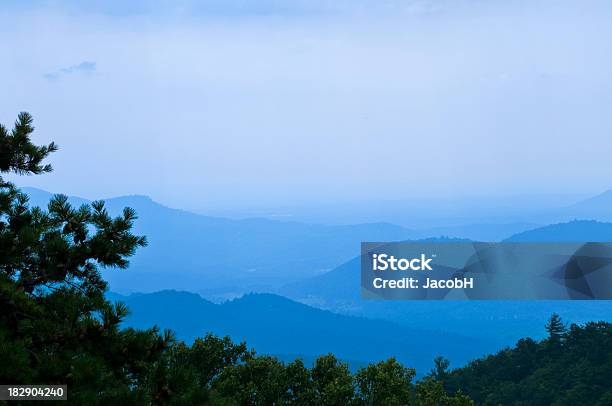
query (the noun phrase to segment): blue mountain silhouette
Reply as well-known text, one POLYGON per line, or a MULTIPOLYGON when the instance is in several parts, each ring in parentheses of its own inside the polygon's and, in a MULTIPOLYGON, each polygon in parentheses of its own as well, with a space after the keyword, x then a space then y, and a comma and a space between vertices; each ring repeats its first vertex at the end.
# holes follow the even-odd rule
MULTIPOLYGON (((509 345, 522 336, 538 336, 543 334, 542 325, 553 312, 559 313, 571 322, 581 322, 589 320, 612 320, 612 301, 498 301, 452 302, 413 301, 407 302, 365 301, 360 298, 360 260, 356 257, 326 274, 289 284, 278 290, 279 294, 304 303, 342 313, 367 317, 385 319, 416 328, 428 329, 439 328, 445 331, 461 334, 469 334, 474 331, 502 345, 509 345)), ((570 222, 550 225, 514 235, 506 240, 513 242, 572 242, 591 241, 595 242, 612 241, 612 224, 593 221, 572 221, 570 222)))
POLYGON ((260 353, 279 355, 293 354, 311 359, 319 355, 331 352, 342 359, 360 362, 372 362, 393 356, 424 373, 431 369, 433 358, 441 352, 458 365, 497 348, 494 344, 485 340, 437 331, 418 330, 386 321, 341 315, 318 309, 273 294, 250 294, 222 304, 214 304, 195 294, 175 291, 164 291, 155 293, 124 296, 113 294, 108 295, 113 300, 120 300, 129 306, 131 313, 125 323, 133 327, 144 328, 153 324, 174 330, 179 338, 189 341, 208 332, 232 337, 236 341, 245 341, 260 353))
POLYGON ((576 220, 565 223, 554 224, 519 233, 512 236, 505 240, 509 242, 612 242, 612 223, 608 223, 591 220, 576 220))
MULTIPOLYGON (((114 290, 123 292, 136 291, 154 291, 169 288, 196 291, 212 295, 218 292, 237 295, 247 291, 273 289, 287 283, 330 270, 358 254, 361 241, 393 241, 419 237, 419 232, 391 224, 379 223, 334 226, 271 220, 258 218, 237 220, 205 216, 166 207, 145 196, 125 196, 105 200, 109 213, 118 214, 126 206, 134 208, 139 216, 134 228, 135 232, 147 236, 149 246, 138 251, 137 255, 133 258, 128 272, 107 272, 105 276, 114 290)), ((38 189, 24 188, 25 193, 31 195, 31 205, 46 206, 52 194, 38 189)), ((86 203, 86 199, 70 197, 70 201, 78 205, 86 203)))

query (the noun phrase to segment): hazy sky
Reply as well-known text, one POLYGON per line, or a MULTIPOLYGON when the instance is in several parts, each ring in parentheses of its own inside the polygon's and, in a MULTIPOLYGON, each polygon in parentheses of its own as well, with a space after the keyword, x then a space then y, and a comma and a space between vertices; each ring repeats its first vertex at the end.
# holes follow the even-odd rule
POLYGON ((0 4, 0 121, 11 125, 20 110, 34 114, 38 142, 55 140, 62 149, 53 157, 54 174, 23 179, 19 183, 91 198, 143 193, 170 205, 193 208, 279 204, 306 204, 357 200, 543 193, 592 193, 612 188, 612 8, 609 2, 519 1, 394 1, 254 0, 91 2, 81 7, 78 1, 10 1, 0 4))

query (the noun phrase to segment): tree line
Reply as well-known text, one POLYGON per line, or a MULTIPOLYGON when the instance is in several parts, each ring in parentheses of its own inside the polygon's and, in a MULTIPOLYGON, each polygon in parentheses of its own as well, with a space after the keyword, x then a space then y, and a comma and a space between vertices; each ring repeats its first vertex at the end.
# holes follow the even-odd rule
POLYGON ((583 325, 574 324, 567 326, 558 315, 554 314, 545 327, 549 336, 540 342, 529 338, 520 339, 513 348, 507 348, 493 355, 476 360, 464 367, 450 371, 442 368, 435 374, 435 378, 443 383, 445 390, 451 392, 460 388, 478 404, 487 405, 591 405, 599 406, 612 405, 612 324, 605 322, 589 322, 583 325))

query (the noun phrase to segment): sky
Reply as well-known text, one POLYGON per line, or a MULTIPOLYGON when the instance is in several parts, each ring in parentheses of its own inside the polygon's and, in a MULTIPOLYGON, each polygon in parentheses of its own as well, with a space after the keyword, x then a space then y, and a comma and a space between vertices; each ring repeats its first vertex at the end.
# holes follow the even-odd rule
POLYGON ((465 199, 474 196, 593 194, 612 188, 612 24, 612 6, 603 1, 413 1, 239 0, 102 2, 7 0, 0 5, 0 122, 10 126, 20 111, 32 112, 36 124, 35 142, 56 141, 61 149, 50 160, 56 169, 52 174, 17 180, 19 184, 90 198, 142 193, 171 206, 201 210, 396 200, 465 199))

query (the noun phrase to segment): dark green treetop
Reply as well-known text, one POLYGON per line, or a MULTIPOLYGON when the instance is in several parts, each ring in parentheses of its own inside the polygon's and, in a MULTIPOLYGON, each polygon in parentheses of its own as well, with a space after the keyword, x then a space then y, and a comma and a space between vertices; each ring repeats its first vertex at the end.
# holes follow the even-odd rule
POLYGON ((23 112, 19 114, 12 130, 8 131, 6 127, 0 124, 0 173, 14 172, 21 175, 34 174, 40 174, 45 172, 49 172, 53 169, 50 164, 42 164, 43 160, 51 153, 57 151, 57 145, 53 142, 44 146, 37 146, 33 144, 30 139, 30 134, 35 130, 32 125, 33 119, 29 113, 23 112))
POLYGON ((551 340, 557 340, 561 338, 567 331, 567 325, 563 322, 561 318, 557 313, 553 313, 549 320, 545 326, 545 328, 548 333, 551 340))

